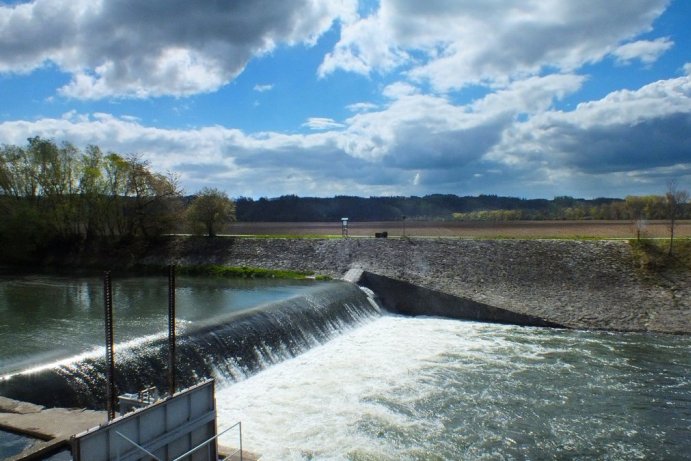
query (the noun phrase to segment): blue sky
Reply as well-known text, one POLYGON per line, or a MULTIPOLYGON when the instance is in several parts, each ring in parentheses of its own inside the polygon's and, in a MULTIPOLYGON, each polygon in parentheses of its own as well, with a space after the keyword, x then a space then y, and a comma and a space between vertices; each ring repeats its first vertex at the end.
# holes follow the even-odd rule
POLYGON ((124 154, 140 154, 158 171, 176 172, 187 194, 206 186, 221 188, 233 196, 423 195, 433 193, 510 195, 529 198, 568 195, 587 197, 664 193, 667 181, 675 178, 684 189, 691 187, 691 2, 687 0, 553 0, 399 1, 313 0, 198 1, 164 0, 47 0, 0 2, 0 143, 23 145, 28 137, 39 135, 83 147, 91 143, 124 154))

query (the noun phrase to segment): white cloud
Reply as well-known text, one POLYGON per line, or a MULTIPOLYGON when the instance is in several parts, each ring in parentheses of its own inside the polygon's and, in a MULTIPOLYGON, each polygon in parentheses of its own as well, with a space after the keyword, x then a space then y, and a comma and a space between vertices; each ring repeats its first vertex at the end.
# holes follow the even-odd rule
POLYGON ((671 48, 675 43, 668 38, 659 38, 653 41, 647 40, 641 40, 625 44, 616 49, 612 53, 620 63, 629 63, 630 61, 638 59, 645 64, 650 64, 654 62, 665 52, 671 48))
MULTIPOLYGON (((437 91, 446 91, 477 83, 506 83, 511 80, 537 74, 545 68, 555 68, 569 72, 587 63, 600 60, 624 42, 647 30, 668 4, 668 0, 629 0, 624 9, 618 3, 595 0, 536 0, 517 3, 512 0, 497 0, 489 2, 424 2, 404 0, 381 0, 380 9, 370 16, 344 26, 341 37, 333 52, 326 56, 319 71, 322 76, 339 69, 364 74, 402 69, 412 79, 431 83, 437 91)), ((646 54, 640 49, 639 57, 651 60, 654 46, 659 53, 665 42, 654 42, 646 54)))
POLYGON ((616 91, 599 100, 584 103, 568 113, 554 108, 554 100, 580 88, 583 78, 574 74, 526 78, 469 104, 456 105, 447 97, 415 93, 402 94, 377 110, 355 114, 341 124, 329 118, 311 118, 305 125, 322 130, 308 134, 249 133, 216 125, 197 129, 164 129, 147 126, 135 119, 102 113, 87 115, 69 111, 62 118, 0 122, 0 139, 9 144, 23 145, 29 136, 39 135, 60 140, 69 140, 79 146, 93 144, 125 154, 139 152, 158 170, 180 172, 183 185, 189 193, 207 185, 224 188, 232 195, 262 196, 295 193, 306 195, 358 194, 367 195, 417 193, 505 193, 530 196, 607 192, 640 193, 645 186, 654 194, 668 176, 691 175, 691 76, 656 82, 633 91, 616 91))
POLYGON ((395 39, 391 35, 390 28, 382 26, 378 16, 373 16, 343 26, 341 30, 341 36, 340 40, 332 52, 326 55, 318 70, 318 76, 323 77, 339 69, 360 74, 366 75, 374 70, 380 72, 388 72, 408 61, 408 54, 395 46, 395 39))
POLYGON ((584 174, 637 172, 641 175, 656 168, 691 164, 691 139, 686 133, 691 132, 691 78, 687 77, 660 81, 645 86, 635 91, 625 90, 616 91, 599 100, 580 104, 572 112, 548 111, 537 115, 524 123, 515 124, 504 133, 502 141, 487 154, 487 159, 515 167, 534 169, 541 168, 554 174, 559 171, 561 175, 579 172, 584 174))
POLYGON ((340 128, 344 127, 344 125, 330 118, 311 117, 301 126, 309 128, 313 130, 324 130, 340 128))
POLYGON ((510 83, 507 87, 490 94, 483 98, 472 103, 473 110, 488 113, 499 113, 503 112, 535 114, 549 109, 555 99, 559 100, 579 89, 586 78, 582 76, 573 74, 553 74, 542 77, 531 77, 510 83))
POLYGON ((683 67, 683 69, 686 75, 691 75, 691 63, 686 63, 683 67))
POLYGON ((347 109, 352 112, 368 112, 374 110, 375 110, 379 107, 376 104, 367 102, 359 102, 361 103, 356 103, 346 106, 347 109))
POLYGON ((253 88, 254 91, 260 92, 260 93, 269 91, 273 89, 274 85, 272 84, 256 84, 253 88))
POLYGON ((421 93, 415 86, 405 82, 396 82, 387 86, 383 89, 382 94, 386 97, 392 99, 399 99, 408 96, 421 93))
POLYGON ((109 97, 127 97, 140 98, 163 95, 182 96, 212 91, 229 82, 242 71, 250 58, 272 51, 279 44, 295 45, 301 43, 311 45, 338 20, 351 21, 356 9, 356 0, 299 0, 288 2, 269 0, 246 2, 218 2, 211 0, 191 2, 172 2, 165 0, 128 0, 95 2, 91 0, 35 0, 30 3, 15 5, 0 5, 0 72, 29 72, 51 61, 73 79, 60 90, 63 95, 81 99, 97 99, 109 97))

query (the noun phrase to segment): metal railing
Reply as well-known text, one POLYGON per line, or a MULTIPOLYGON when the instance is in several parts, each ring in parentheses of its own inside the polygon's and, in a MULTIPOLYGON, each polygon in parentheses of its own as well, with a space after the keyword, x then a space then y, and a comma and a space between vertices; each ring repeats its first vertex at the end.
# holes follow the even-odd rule
MULTIPOLYGON (((239 449, 227 455, 223 460, 224 461, 229 460, 239 453, 239 457, 240 461, 243 461, 242 438, 242 429, 241 422, 237 422, 214 436, 201 443, 187 452, 169 461, 180 461, 184 458, 189 456, 206 446, 208 451, 208 457, 209 461, 217 461, 215 460, 211 460, 212 453, 210 444, 218 439, 222 435, 234 428, 238 426, 239 436, 239 449)), ((152 458, 154 461, 166 461, 159 458, 145 448, 116 430, 116 434, 117 434, 136 448, 152 458)), ((120 459, 120 455, 118 452, 118 460, 120 459)))

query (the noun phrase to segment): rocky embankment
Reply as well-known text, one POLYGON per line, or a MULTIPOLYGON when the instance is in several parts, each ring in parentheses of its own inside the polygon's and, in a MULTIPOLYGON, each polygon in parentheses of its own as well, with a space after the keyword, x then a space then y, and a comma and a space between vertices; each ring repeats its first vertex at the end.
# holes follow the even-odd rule
POLYGON ((145 264, 216 264, 310 271, 339 278, 350 269, 356 268, 447 294, 528 315, 573 328, 691 333, 691 271, 670 277, 650 274, 639 269, 629 244, 624 241, 408 239, 259 239, 243 238, 191 239, 177 238, 154 250, 141 261, 145 264))

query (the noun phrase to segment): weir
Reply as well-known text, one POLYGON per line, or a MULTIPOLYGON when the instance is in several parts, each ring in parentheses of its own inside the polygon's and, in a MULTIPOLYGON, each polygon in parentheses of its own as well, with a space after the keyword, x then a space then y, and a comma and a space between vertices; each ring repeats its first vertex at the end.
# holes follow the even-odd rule
MULTIPOLYGON (((376 303, 355 285, 346 282, 315 287, 305 294, 238 313, 219 317, 200 322, 180 333, 177 339, 177 380, 180 387, 191 386, 208 376, 231 381, 240 380, 266 367, 284 360, 327 341, 344 330, 382 315, 376 303)), ((0 378, 0 395, 19 400, 49 406, 102 409, 106 398, 106 366, 102 352, 98 352, 70 363, 47 367, 37 371, 20 373, 0 378)), ((118 393, 133 392, 153 385, 163 393, 167 388, 168 351, 166 338, 161 335, 146 342, 125 347, 116 344, 115 381, 118 393)))
POLYGON ((523 314, 472 300, 464 297, 454 296, 370 272, 359 270, 351 270, 346 275, 346 279, 370 289, 377 294, 377 299, 385 310, 394 313, 409 316, 435 316, 453 319, 528 326, 565 328, 564 325, 535 316, 523 314))

